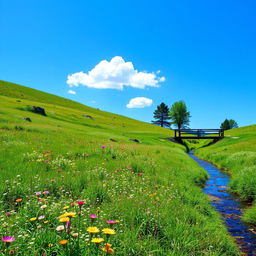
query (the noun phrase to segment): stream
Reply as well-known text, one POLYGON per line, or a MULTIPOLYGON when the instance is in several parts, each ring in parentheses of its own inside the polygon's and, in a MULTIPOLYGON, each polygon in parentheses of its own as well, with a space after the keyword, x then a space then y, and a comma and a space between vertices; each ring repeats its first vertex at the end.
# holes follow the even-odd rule
POLYGON ((241 219, 242 211, 243 208, 241 203, 238 198, 235 197, 228 192, 229 176, 221 171, 213 165, 206 161, 202 160, 197 157, 191 152, 189 152, 189 156, 199 164, 203 168, 208 172, 209 178, 204 187, 203 192, 209 196, 211 200, 211 203, 216 210, 220 213, 222 217, 230 235, 234 237, 236 241, 244 255, 251 256, 256 255, 256 235, 250 231, 253 230, 243 223, 241 219))

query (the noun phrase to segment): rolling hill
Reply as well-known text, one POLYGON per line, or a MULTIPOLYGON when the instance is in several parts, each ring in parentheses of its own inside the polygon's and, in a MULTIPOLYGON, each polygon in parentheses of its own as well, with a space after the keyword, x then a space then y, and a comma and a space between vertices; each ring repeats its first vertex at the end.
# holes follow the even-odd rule
POLYGON ((117 255, 169 255, 174 256, 189 255, 234 256, 239 254, 237 246, 229 235, 219 215, 213 209, 206 195, 202 194, 201 187, 207 178, 206 172, 195 163, 186 153, 186 148, 163 138, 172 136, 172 131, 122 116, 100 111, 66 99, 8 82, 0 81, 0 177, 2 181, 0 188, 1 235, 10 242, 1 242, 1 253, 8 254, 13 250, 18 255, 97 255, 113 253, 117 255), (34 105, 45 109, 46 116, 31 112, 34 105))

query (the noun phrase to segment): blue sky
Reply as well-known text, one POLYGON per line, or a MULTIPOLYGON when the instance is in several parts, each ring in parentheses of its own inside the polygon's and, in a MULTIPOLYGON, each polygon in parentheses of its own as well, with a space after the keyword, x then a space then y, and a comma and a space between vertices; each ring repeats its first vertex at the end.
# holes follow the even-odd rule
POLYGON ((191 128, 217 128, 225 118, 233 118, 242 126, 255 123, 256 95, 256 32, 255 1, 221 0, 210 1, 200 0, 182 0, 178 1, 166 0, 151 1, 147 0, 131 0, 127 1, 113 0, 92 1, 78 0, 74 1, 30 0, 0 0, 0 79, 17 83, 78 101, 87 105, 148 122, 152 120, 152 114, 158 104, 162 102, 171 105, 178 100, 185 100, 191 113, 191 128), (127 108, 128 101, 137 97, 149 98, 144 108, 127 108), (113 79, 110 60, 119 55, 120 70, 114 69, 117 73, 113 79), (68 87, 67 77, 82 71, 76 81, 79 86, 68 87), (113 87, 118 89, 97 89, 96 87, 113 87), (68 94, 69 90, 75 91, 76 95, 68 94), (94 69, 103 60, 107 60, 101 65, 94 69), (126 84, 121 91, 120 85, 126 84), (112 83, 114 79, 118 79, 117 83, 112 83), (162 76, 166 81, 159 81, 162 76), (150 87, 145 83, 151 83, 150 87))

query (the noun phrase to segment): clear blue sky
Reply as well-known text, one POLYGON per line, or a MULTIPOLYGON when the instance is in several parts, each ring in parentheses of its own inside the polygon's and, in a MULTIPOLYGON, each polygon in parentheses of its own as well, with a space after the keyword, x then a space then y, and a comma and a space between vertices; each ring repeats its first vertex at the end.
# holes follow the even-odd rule
POLYGON ((224 0, 207 1, 203 0, 160 0, 156 1, 146 0, 131 0, 127 1, 113 0, 92 1, 78 0, 74 1, 32 0, 0 0, 0 79, 17 83, 78 101, 87 105, 148 122, 152 120, 152 113, 158 104, 164 102, 169 105, 180 99, 185 100, 192 115, 191 128, 216 128, 226 118, 233 118, 242 126, 255 123, 256 95, 256 1, 224 0), (159 70, 166 80, 160 83, 160 87, 147 86, 143 89, 126 86, 122 90, 110 89, 97 89, 81 85, 70 89, 67 83, 67 76, 81 71, 85 74, 92 69, 102 60, 110 61, 114 56, 120 56, 127 62, 132 62, 136 70, 150 73, 159 70), (126 104, 134 97, 143 97, 153 100, 152 105, 144 108, 127 108, 126 104), (75 95, 66 93, 71 89, 77 91, 75 95))

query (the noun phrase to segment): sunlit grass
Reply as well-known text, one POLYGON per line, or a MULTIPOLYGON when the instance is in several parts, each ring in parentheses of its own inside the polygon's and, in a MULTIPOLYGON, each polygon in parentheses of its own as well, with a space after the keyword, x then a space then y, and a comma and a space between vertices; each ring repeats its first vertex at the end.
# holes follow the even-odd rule
POLYGON ((104 255, 112 252, 116 255, 190 255, 238 255, 237 247, 229 236, 218 214, 214 211, 205 195, 201 192, 201 187, 207 178, 206 172, 187 156, 184 147, 164 139, 173 135, 170 130, 97 110, 53 96, 16 86, 17 90, 2 88, 7 84, 0 84, 1 103, 0 116, 0 177, 2 181, 0 185, 1 237, 12 236, 16 240, 10 243, 2 242, 0 249, 2 254, 9 255, 10 251, 17 255, 104 255), (47 117, 38 115, 22 109, 25 105, 45 107, 47 117), (71 223, 61 222, 59 216, 67 212, 76 214, 70 218, 71 223), (96 227, 100 232, 91 233, 89 227, 96 227), (93 116, 93 120, 83 117, 83 113, 93 116), (106 235, 105 228, 113 229, 112 233, 106 235), (131 142, 130 138, 137 138, 141 143, 131 142), (32 122, 24 121, 23 117, 30 117, 32 122), (85 201, 80 207, 76 201, 85 201), (95 215, 98 217, 94 219, 89 216, 95 215), (112 244, 109 248, 106 243, 112 244), (106 221, 116 221, 111 223, 106 221))

